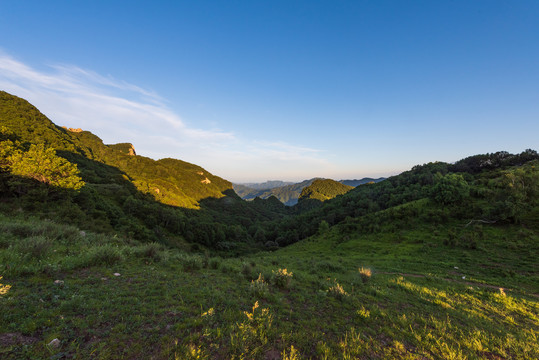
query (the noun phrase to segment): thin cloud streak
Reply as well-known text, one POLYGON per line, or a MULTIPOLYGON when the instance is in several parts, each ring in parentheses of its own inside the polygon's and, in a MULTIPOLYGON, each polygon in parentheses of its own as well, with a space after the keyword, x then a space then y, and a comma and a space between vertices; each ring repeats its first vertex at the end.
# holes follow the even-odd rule
POLYGON ((37 70, 0 51, 0 89, 28 100, 57 124, 91 131, 107 143, 130 142, 134 144, 138 154, 155 158, 172 157, 198 164, 217 174, 236 181, 249 178, 301 178, 303 174, 326 172, 334 168, 323 156, 323 151, 277 141, 243 139, 231 131, 209 130, 188 126, 181 117, 165 105, 165 100, 155 93, 132 84, 71 65, 49 65, 46 70, 37 70))

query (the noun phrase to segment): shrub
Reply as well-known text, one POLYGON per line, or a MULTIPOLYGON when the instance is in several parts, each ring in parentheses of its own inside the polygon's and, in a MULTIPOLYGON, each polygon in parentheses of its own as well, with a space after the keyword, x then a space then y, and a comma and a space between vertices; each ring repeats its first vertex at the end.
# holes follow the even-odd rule
POLYGON ((185 271, 192 271, 202 269, 203 265, 202 259, 198 256, 194 255, 188 256, 190 255, 187 255, 181 258, 181 262, 185 271))
POLYGON ((85 263, 84 265, 88 266, 107 265, 113 265, 123 260, 123 256, 120 250, 116 247, 108 245, 99 246, 93 247, 88 251, 85 263))
POLYGON ((249 288, 252 294, 256 295, 254 296, 265 297, 269 293, 269 289, 268 285, 264 280, 264 276, 260 273, 258 278, 256 280, 252 280, 249 288))
POLYGON ((230 339, 231 349, 233 353, 241 354, 241 358, 247 358, 251 359, 261 357, 263 348, 268 344, 271 337, 271 329, 273 317, 268 308, 259 308, 259 304, 257 300, 252 308, 251 312, 244 311, 246 318, 242 323, 238 323, 235 330, 231 335, 230 339))
POLYGON ((221 265, 221 259, 217 257, 213 257, 209 259, 208 265, 210 269, 218 270, 221 265))
POLYGON ((298 351, 294 347, 292 344, 290 347, 290 351, 291 352, 287 353, 285 348, 282 353, 282 359, 285 360, 296 360, 300 359, 298 351))
POLYGON ((237 267, 232 264, 228 262, 223 262, 220 268, 222 273, 234 273, 238 271, 237 267))
MULTIPOLYGON (((11 285, 4 285, 0 283, 0 295, 4 295, 7 294, 7 293, 11 287, 11 285)), ((2 278, 4 277, 0 276, 0 280, 2 280, 2 278)))
POLYGON ((329 287, 328 292, 328 293, 337 299, 340 300, 344 299, 348 294, 340 284, 335 280, 333 285, 329 287))
POLYGON ((360 276, 363 282, 365 283, 369 281, 372 275, 372 270, 369 268, 364 268, 362 267, 358 269, 360 276))
POLYGON ((283 269, 279 269, 276 271, 272 270, 272 282, 278 287, 283 289, 288 287, 291 281, 293 274, 292 272, 287 272, 289 271, 285 268, 283 269))
POLYGON ((164 249, 162 245, 158 243, 153 242, 153 243, 146 244, 141 246, 136 249, 135 254, 138 256, 152 260, 158 262, 162 260, 163 260, 164 256, 163 251, 164 249))

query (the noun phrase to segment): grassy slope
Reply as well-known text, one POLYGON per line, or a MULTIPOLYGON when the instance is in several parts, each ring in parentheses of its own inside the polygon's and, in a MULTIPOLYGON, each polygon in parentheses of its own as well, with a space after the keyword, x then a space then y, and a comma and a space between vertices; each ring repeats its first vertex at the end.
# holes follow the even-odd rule
POLYGON ((489 358, 539 358, 537 335, 539 328, 538 278, 537 267, 539 235, 537 231, 513 225, 476 227, 482 234, 475 249, 443 244, 453 231, 465 232, 464 224, 450 222, 441 227, 414 226, 412 230, 381 230, 378 234, 342 236, 338 225, 327 232, 273 253, 261 253, 240 259, 224 259, 184 253, 154 244, 144 244, 90 233, 82 235, 77 228, 47 222, 0 218, 0 272, 5 276, 0 282, 12 286, 0 299, 0 358, 7 358, 198 358, 281 358, 295 352, 298 358, 489 358), (283 268, 293 273, 289 284, 274 272, 283 268), (362 267, 373 269, 372 277, 362 276, 358 270, 362 267), (46 345, 56 337, 61 341, 58 348, 46 345), (252 282, 261 273, 266 282, 252 282))

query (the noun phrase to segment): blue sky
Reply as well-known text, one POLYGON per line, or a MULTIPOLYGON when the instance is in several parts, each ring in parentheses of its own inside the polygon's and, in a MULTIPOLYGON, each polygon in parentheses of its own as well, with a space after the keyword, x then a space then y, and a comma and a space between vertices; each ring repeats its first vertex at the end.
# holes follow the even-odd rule
POLYGON ((438 160, 451 162, 470 155, 503 150, 517 153, 527 148, 539 148, 539 1, 151 1, 0 1, 0 88, 29 100, 57 124, 90 130, 108 143, 133 142, 138 154, 156 158, 173 157, 198 164, 230 181, 301 180, 317 176, 338 179, 395 174, 421 163, 438 160))

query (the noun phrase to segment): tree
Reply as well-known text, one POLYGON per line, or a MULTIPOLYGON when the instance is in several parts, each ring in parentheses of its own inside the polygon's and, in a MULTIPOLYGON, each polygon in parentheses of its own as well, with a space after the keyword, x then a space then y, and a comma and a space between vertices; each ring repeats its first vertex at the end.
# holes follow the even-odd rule
POLYGON ((458 174, 448 174, 444 176, 438 173, 434 176, 436 182, 431 194, 431 196, 435 201, 444 205, 448 205, 461 202, 463 199, 469 195, 469 186, 462 175, 458 174))
POLYGON ((28 151, 13 151, 7 160, 9 170, 11 174, 34 179, 43 183, 54 186, 68 189, 79 190, 85 184, 78 175, 78 170, 76 165, 56 155, 55 149, 47 148, 42 144, 32 144, 28 151))

